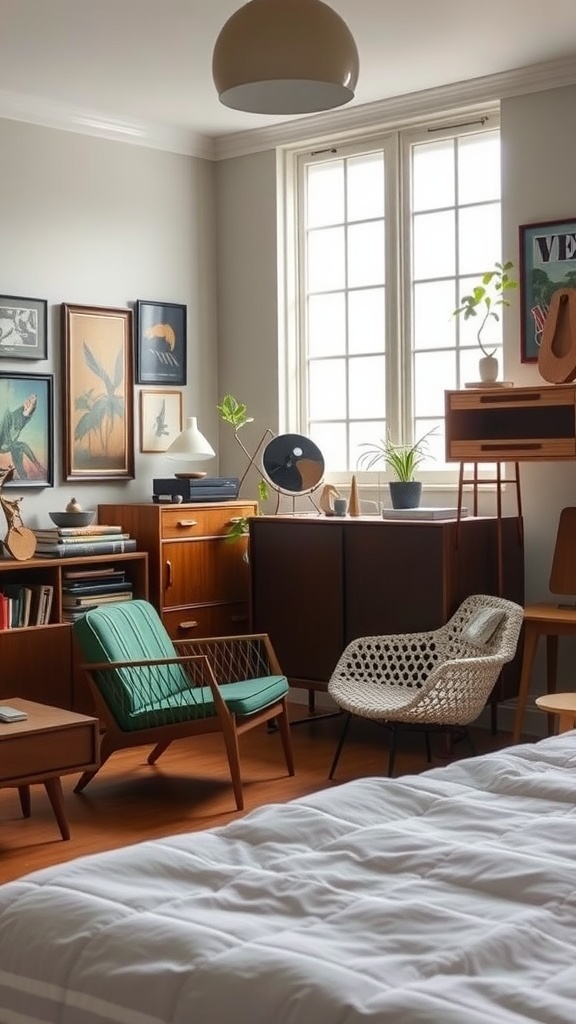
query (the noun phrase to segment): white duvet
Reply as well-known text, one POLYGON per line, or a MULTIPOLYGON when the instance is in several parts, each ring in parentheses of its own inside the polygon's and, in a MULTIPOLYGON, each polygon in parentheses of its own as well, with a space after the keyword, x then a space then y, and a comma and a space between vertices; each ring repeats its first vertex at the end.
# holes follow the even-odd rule
POLYGON ((150 842, 51 868, 0 887, 0 1019, 3 1024, 104 1024, 522 1024, 576 1024, 576 732, 564 736, 465 761, 418 776, 352 782, 287 804, 267 806, 223 828, 150 842))

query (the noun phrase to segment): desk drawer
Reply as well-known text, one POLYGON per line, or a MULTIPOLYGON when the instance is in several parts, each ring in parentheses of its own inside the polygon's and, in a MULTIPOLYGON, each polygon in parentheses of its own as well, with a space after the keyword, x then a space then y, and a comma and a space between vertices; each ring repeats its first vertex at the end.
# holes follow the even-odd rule
POLYGON ((196 607, 165 612, 163 616, 163 622, 172 639, 177 640, 209 636, 236 635, 249 632, 249 611, 247 601, 228 604, 196 607))
POLYGON ((162 539, 187 539, 197 537, 226 535, 235 521, 245 516, 249 516, 255 514, 255 506, 248 504, 244 507, 235 506, 230 508, 224 503, 222 508, 196 509, 187 506, 187 508, 163 510, 161 525, 161 533, 162 539))
POLYGON ((96 723, 88 723, 70 728, 64 728, 35 733, 31 732, 4 739, 0 744, 0 786, 18 784, 19 780, 36 777, 40 778, 53 774, 62 775, 82 770, 87 766, 98 762, 98 744, 96 723))

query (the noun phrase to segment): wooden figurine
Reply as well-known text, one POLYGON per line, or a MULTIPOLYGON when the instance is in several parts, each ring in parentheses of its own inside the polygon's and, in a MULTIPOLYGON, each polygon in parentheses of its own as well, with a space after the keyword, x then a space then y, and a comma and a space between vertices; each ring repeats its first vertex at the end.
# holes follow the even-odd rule
MULTIPOLYGON (((27 560, 33 556, 36 549, 37 542, 33 531, 24 526, 20 511, 21 497, 12 500, 8 499, 0 492, 0 504, 7 520, 8 530, 3 542, 5 548, 12 557, 17 560, 27 560)), ((0 470, 0 489, 6 481, 11 480, 14 474, 14 466, 12 465, 4 470, 0 470)))
POLYGON ((359 497, 356 476, 352 476, 349 501, 348 506, 348 515, 352 517, 357 517, 361 514, 359 497))

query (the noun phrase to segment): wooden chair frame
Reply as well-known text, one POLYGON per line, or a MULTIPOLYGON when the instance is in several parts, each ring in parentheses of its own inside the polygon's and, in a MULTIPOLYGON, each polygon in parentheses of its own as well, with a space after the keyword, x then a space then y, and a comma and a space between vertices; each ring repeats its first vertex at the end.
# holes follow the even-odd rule
MULTIPOLYGON (((82 664, 81 668, 86 673, 97 713, 103 725, 101 737, 99 767, 82 774, 74 789, 76 793, 82 792, 115 750, 153 743, 154 747, 146 761, 153 765, 174 740, 198 734, 222 732, 226 751, 237 809, 242 810, 244 806, 238 739, 240 735, 259 725, 274 719, 277 723, 289 776, 295 775, 286 696, 260 710, 242 717, 231 712, 222 696, 209 653, 224 644, 239 646, 249 641, 262 641, 267 657, 271 674, 283 675, 268 636, 264 634, 247 634, 241 636, 209 638, 174 643, 175 650, 187 652, 172 658, 82 664), (198 685, 198 673, 193 670, 200 667, 203 684, 211 688, 216 714, 207 717, 127 731, 121 729, 101 693, 96 677, 98 672, 127 668, 163 666, 176 665, 183 667, 191 682, 191 688, 198 685), (203 653, 190 653, 190 649, 202 646, 203 653)), ((221 681, 234 682, 233 678, 221 681)))

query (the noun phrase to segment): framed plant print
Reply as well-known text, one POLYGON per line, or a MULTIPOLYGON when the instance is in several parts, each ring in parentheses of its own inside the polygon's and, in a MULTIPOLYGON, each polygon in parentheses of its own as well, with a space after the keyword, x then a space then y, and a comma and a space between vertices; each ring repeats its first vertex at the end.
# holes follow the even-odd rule
POLYGON ((187 328, 187 306, 173 303, 138 300, 136 304, 136 383, 147 384, 182 386, 186 384, 187 328))
POLYGON ((0 296, 0 358, 42 360, 47 358, 47 300, 8 296, 0 296))
POLYGON ((129 479, 134 477, 132 352, 133 348, 133 315, 131 309, 78 306, 63 303, 62 308, 62 326, 64 381, 64 458, 66 479, 129 479))
POLYGON ((171 391, 155 391, 141 390, 140 395, 140 446, 142 452, 165 452, 182 430, 182 393, 171 391))
POLYGON ((54 473, 53 420, 53 375, 11 373, 0 373, 0 470, 6 470, 13 464, 15 471, 12 479, 4 484, 4 488, 45 487, 53 486, 54 473))
POLYGON ((521 311, 521 361, 525 363, 537 361, 545 322, 553 292, 561 288, 576 287, 576 219, 545 222, 520 226, 520 289, 521 311))

